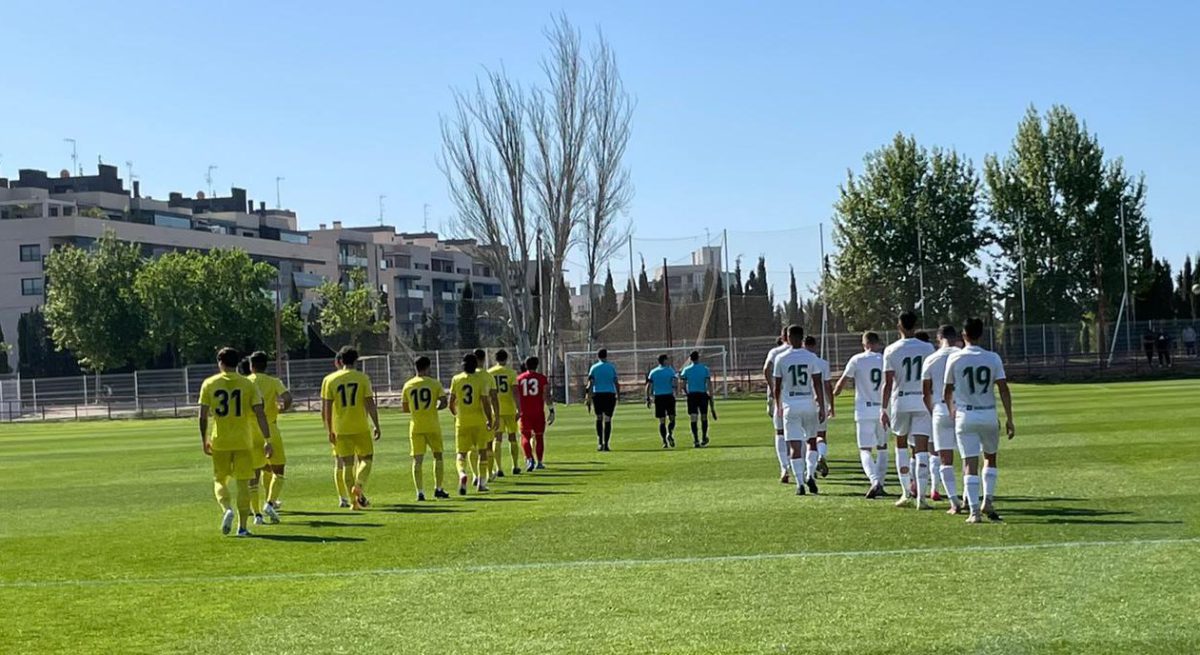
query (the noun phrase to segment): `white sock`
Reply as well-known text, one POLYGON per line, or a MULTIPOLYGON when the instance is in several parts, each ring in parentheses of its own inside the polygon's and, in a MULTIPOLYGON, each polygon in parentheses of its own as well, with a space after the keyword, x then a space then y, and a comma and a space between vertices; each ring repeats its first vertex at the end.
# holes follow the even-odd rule
POLYGON ((994 497, 997 483, 998 471, 997 467, 985 466, 983 470, 983 495, 986 501, 991 501, 994 497))
POLYGON ((879 478, 877 473, 875 460, 871 451, 859 449, 859 452, 861 464, 864 472, 867 476, 873 486, 879 484, 879 478))
POLYGON ((916 454, 917 466, 916 476, 917 498, 922 499, 926 498, 927 489, 926 489, 929 478, 929 452, 919 452, 916 454))
POLYGON ((979 495, 981 482, 979 475, 965 475, 964 482, 967 503, 970 508, 971 513, 975 514, 979 513, 980 501, 979 495))
POLYGON ((789 470, 790 460, 787 443, 782 435, 778 433, 775 437, 775 445, 777 456, 780 466, 781 471, 785 471, 789 470))
POLYGON ((931 491, 936 490, 940 474, 941 462, 940 456, 936 453, 930 453, 929 471, 930 487, 931 491))
POLYGON ((806 461, 803 456, 800 458, 791 460, 791 467, 798 487, 804 486, 805 478, 805 473, 806 461))
POLYGON ((896 448, 896 466, 899 479, 902 488, 901 490, 903 498, 909 495, 908 491, 910 484, 910 454, 908 448, 896 448))
POLYGON ((819 454, 817 449, 810 448, 806 453, 807 471, 807 475, 806 479, 816 479, 817 467, 819 460, 819 454))
POLYGON ((819 440, 817 443, 817 450, 819 457, 819 459, 823 460, 826 458, 828 449, 827 442, 824 440, 819 440))
POLYGON ((939 469, 940 476, 943 487, 949 499, 953 502, 957 502, 957 486, 954 468, 952 465, 942 465, 939 469))
POLYGON ((875 452, 876 462, 876 479, 879 484, 884 484, 889 465, 889 449, 884 445, 875 452))

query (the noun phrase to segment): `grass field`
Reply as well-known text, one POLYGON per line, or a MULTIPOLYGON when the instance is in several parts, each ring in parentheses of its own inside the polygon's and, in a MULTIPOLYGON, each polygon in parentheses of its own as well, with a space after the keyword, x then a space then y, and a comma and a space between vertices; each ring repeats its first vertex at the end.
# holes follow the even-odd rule
POLYGON ((831 473, 818 497, 798 497, 780 483, 762 402, 723 402, 711 448, 662 451, 649 412, 633 404, 619 409, 611 453, 596 454, 589 419, 578 406, 564 410, 548 441, 547 471, 498 481, 489 494, 416 505, 409 475, 405 416, 387 412, 370 490, 376 507, 358 514, 336 508, 328 449, 314 415, 289 415, 281 425, 291 459, 281 525, 259 527, 253 540, 220 536, 207 459, 201 454, 191 420, 13 425, 0 426, 0 653, 226 652, 231 653, 883 653, 1200 652, 1200 430, 1196 380, 1158 383, 1014 387, 1019 436, 1001 447, 999 502, 1007 523, 970 526, 944 513, 894 509, 888 501, 866 501, 848 419, 840 418, 831 427, 831 473))

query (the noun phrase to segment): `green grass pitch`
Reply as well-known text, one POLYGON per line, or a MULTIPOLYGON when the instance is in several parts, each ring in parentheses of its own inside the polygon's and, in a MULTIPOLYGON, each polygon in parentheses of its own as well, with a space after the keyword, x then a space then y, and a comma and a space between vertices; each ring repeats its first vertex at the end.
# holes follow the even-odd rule
POLYGON ((798 497, 780 483, 762 401, 721 402, 711 448, 693 451, 683 423, 677 451, 663 452, 649 411, 631 404, 619 408, 611 454, 595 453, 590 420, 578 406, 564 409, 548 440, 548 471, 498 481, 491 493, 416 505, 409 473, 405 416, 387 411, 370 490, 376 507, 360 513, 336 509, 329 452, 314 415, 288 415, 281 425, 291 459, 281 525, 259 527, 253 540, 220 536, 208 461, 200 451, 193 420, 5 425, 0 428, 0 648, 1 653, 669 653, 1200 653, 1200 430, 1196 380, 1158 383, 1014 387, 1018 438, 1001 446, 999 508, 1007 523, 970 526, 941 512, 898 510, 885 500, 866 501, 847 413, 831 424, 831 474, 818 497, 798 497))

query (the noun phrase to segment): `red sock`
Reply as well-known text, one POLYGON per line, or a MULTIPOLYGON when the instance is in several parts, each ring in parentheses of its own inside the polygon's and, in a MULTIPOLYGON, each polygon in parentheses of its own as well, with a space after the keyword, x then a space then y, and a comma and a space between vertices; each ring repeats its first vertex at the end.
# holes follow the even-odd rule
POLYGON ((537 435, 536 442, 536 461, 540 462, 543 461, 544 451, 544 435, 537 435))
POLYGON ((526 434, 521 434, 521 446, 524 453, 526 459, 533 459, 533 454, 530 442, 530 437, 526 434))

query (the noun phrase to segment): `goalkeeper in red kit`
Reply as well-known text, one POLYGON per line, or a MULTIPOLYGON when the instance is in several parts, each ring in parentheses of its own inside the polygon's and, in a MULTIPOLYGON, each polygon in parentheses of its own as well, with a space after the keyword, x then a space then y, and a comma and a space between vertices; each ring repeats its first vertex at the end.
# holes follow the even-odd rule
POLYGON ((526 460, 526 470, 544 469, 543 461, 544 453, 544 439, 546 427, 553 424, 555 416, 554 402, 549 393, 547 377, 537 371, 540 364, 538 357, 528 357, 525 362, 525 369, 516 379, 516 388, 519 406, 518 415, 521 437, 521 444, 526 460))

